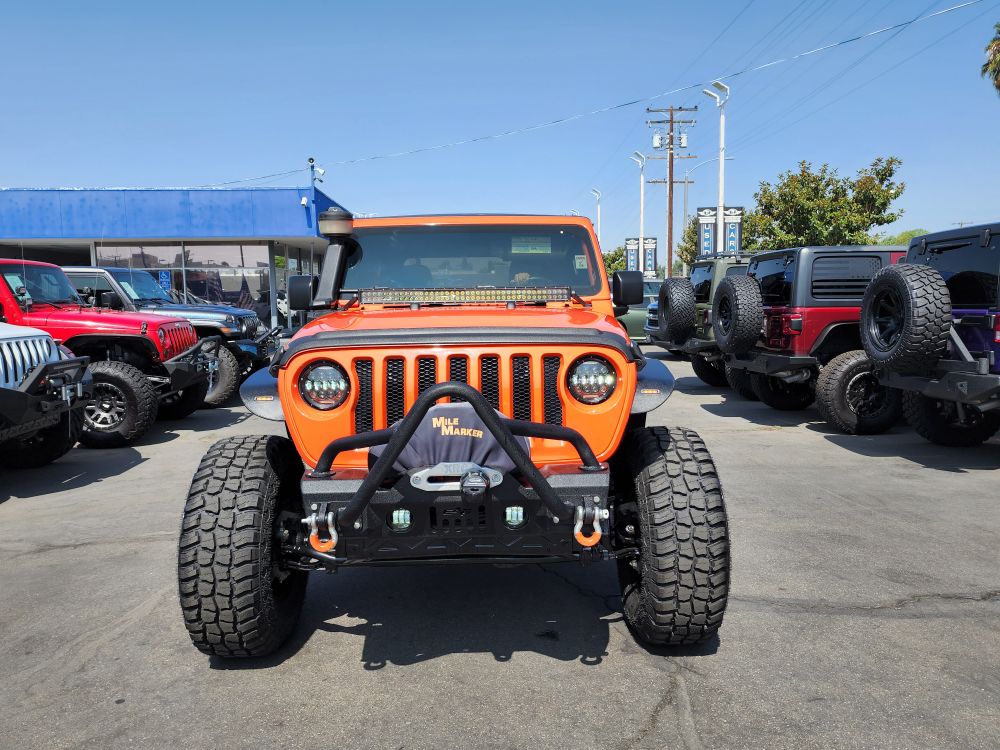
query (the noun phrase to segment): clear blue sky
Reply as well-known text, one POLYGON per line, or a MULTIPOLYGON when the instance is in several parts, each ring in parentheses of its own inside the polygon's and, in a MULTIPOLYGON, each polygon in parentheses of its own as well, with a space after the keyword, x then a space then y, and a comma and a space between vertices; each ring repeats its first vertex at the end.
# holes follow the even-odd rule
MULTIPOLYGON (((323 189, 353 210, 383 214, 442 211, 593 212, 592 186, 603 190, 603 244, 609 249, 638 230, 638 175, 627 154, 650 145, 643 104, 511 137, 399 158, 335 166, 336 161, 438 144, 534 124, 702 81, 954 5, 959 0, 774 0, 698 2, 363 2, 178 2, 164 3, 5 3, 1 11, 3 74, 0 78, 0 186, 166 186, 211 184, 299 168, 310 155, 328 169, 323 189)), ((877 155, 902 157, 906 216, 895 228, 948 228, 952 222, 997 220, 1000 97, 979 74, 985 45, 1000 14, 1000 2, 988 1, 891 33, 731 79, 728 131, 727 203, 750 205, 756 185, 805 159, 853 173, 877 155)), ((688 150, 706 159, 717 154, 717 112, 699 88, 655 101, 654 106, 699 104, 688 150)), ((664 237, 664 186, 647 186, 646 234, 664 237)), ((691 206, 713 205, 716 193, 715 165, 704 166, 691 190, 691 206)), ((303 184, 301 175, 250 184, 303 184)), ((661 177, 665 162, 651 162, 648 176, 661 177)))

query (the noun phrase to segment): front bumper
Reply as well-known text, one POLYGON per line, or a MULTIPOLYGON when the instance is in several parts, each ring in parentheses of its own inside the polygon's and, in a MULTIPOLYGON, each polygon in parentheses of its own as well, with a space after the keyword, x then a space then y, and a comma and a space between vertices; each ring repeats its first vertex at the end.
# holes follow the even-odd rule
POLYGON ((252 364, 256 366, 269 363, 278 349, 279 337, 282 330, 280 327, 275 327, 254 339, 232 340, 226 343, 237 349, 251 360, 252 364))
POLYGON ((198 384, 208 379, 218 366, 218 352, 222 339, 217 336, 211 336, 200 340, 183 353, 162 363, 167 374, 165 389, 161 392, 161 396, 169 395, 198 384))
POLYGON ((725 362, 733 368, 776 377, 795 373, 804 369, 819 369, 820 363, 816 358, 811 356, 789 355, 781 354, 759 349, 755 349, 748 353, 739 355, 725 355, 725 362))
POLYGON ((0 389, 0 441, 27 434, 56 423, 64 412, 76 408, 80 408, 90 399, 92 388, 92 379, 87 368, 90 362, 89 357, 75 357, 38 365, 17 389, 7 388, 0 389))
POLYGON ((497 414, 479 392, 464 383, 450 382, 428 387, 401 421, 391 428, 341 438, 328 444, 314 470, 305 472, 301 486, 306 521, 318 522, 336 545, 327 552, 320 551, 300 534, 298 543, 285 550, 333 568, 339 565, 424 561, 535 562, 542 560, 598 559, 611 554, 606 543, 609 527, 609 473, 607 465, 600 463, 578 432, 562 426, 511 420, 497 414), (398 475, 392 466, 434 402, 446 396, 458 397, 469 403, 517 468, 510 475, 466 464, 442 464, 398 475), (567 440, 578 450, 581 466, 536 467, 514 436, 567 440), (369 470, 330 470, 339 452, 385 444, 385 449, 369 470), (498 476, 482 492, 472 493, 456 477, 474 470, 498 476), (405 512, 408 524, 404 530, 392 524, 396 512, 405 512), (586 538, 579 536, 581 524, 586 538))

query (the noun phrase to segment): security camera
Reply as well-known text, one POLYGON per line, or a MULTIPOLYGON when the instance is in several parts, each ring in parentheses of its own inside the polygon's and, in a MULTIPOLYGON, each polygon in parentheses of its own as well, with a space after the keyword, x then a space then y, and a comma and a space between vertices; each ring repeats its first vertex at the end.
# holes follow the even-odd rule
POLYGON ((304 207, 308 206, 308 201, 307 197, 303 196, 300 200, 300 205, 304 207))
POLYGON ((325 175, 325 169, 324 169, 320 167, 316 167, 315 170, 316 174, 317 174, 321 177, 325 175))
POLYGON ((313 165, 315 162, 314 158, 310 157, 309 157, 307 161, 307 162, 309 165, 313 165))

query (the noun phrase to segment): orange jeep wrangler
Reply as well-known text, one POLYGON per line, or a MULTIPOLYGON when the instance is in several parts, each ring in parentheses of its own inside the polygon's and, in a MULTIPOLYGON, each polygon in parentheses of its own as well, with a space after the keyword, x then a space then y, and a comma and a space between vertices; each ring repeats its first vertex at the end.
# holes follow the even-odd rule
POLYGON ((645 427, 646 414, 666 402, 674 379, 661 361, 645 358, 614 317, 643 298, 642 278, 638 272, 617 272, 609 283, 590 221, 572 216, 427 216, 357 220, 339 206, 320 215, 319 230, 331 240, 320 277, 290 277, 288 299, 292 309, 322 310, 261 370, 244 382, 240 393, 251 413, 286 423, 287 435, 224 438, 209 449, 194 476, 186 504, 179 545, 179 591, 185 624, 197 649, 221 657, 256 657, 276 650, 295 629, 310 572, 373 565, 433 563, 528 563, 617 561, 625 619, 640 639, 651 644, 687 644, 710 638, 722 624, 729 583, 729 541, 723 494, 712 458, 696 432, 681 428, 645 427))

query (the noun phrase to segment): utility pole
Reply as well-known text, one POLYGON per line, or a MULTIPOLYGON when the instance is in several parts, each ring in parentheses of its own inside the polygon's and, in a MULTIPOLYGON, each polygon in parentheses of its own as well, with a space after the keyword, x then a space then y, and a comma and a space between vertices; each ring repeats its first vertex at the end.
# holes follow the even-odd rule
POLYGON ((665 143, 658 143, 658 134, 654 134, 654 148, 665 148, 667 152, 667 175, 666 180, 651 180, 650 182, 663 183, 667 184, 666 234, 667 256, 666 276, 672 276, 673 264, 673 231, 674 183, 674 160, 678 158, 697 158, 691 155, 676 155, 677 147, 686 148, 686 136, 678 141, 675 128, 679 125, 692 125, 697 122, 693 120, 676 119, 676 113, 697 111, 699 107, 676 107, 672 106, 665 108, 646 108, 647 113, 668 113, 668 119, 662 120, 647 120, 647 126, 662 125, 668 125, 665 143))

